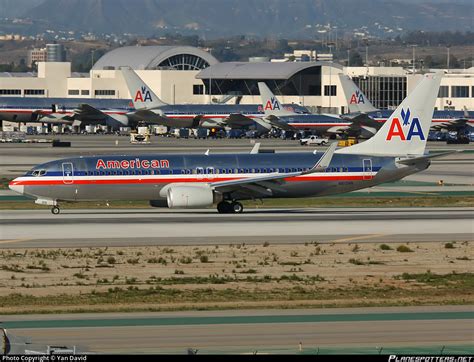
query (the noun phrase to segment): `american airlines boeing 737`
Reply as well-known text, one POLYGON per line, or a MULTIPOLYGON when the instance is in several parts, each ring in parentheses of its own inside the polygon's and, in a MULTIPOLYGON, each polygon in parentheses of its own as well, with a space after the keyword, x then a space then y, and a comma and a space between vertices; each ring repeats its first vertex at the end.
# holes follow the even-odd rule
POLYGON ((431 158, 439 156, 424 153, 435 102, 441 78, 441 74, 427 74, 393 113, 390 118, 373 137, 362 143, 337 150, 335 142, 324 152, 263 153, 253 152, 249 154, 200 154, 186 155, 178 154, 122 155, 67 158, 38 165, 24 175, 13 180, 9 185, 12 190, 35 198, 37 204, 50 205, 54 214, 61 212, 58 205, 61 201, 110 200, 149 200, 152 206, 175 208, 203 208, 217 204, 217 210, 221 213, 241 213, 244 206, 238 201, 248 199, 312 197, 344 193, 400 179, 411 174, 422 171, 429 167, 431 158))

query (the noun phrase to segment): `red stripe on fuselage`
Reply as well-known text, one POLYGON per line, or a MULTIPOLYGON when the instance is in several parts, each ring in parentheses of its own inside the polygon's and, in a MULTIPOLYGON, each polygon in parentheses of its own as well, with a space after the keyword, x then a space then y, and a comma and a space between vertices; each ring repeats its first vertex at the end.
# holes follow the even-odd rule
MULTIPOLYGON (((225 181, 237 180, 241 178, 235 177, 237 178, 189 179, 191 178, 159 179, 155 178, 151 179, 106 179, 84 180, 74 180, 70 184, 70 180, 63 181, 63 179, 51 180, 23 180, 12 181, 10 185, 37 186, 68 185, 93 185, 116 184, 161 184, 193 182, 194 183, 209 183, 225 181)), ((374 177, 371 175, 347 175, 345 176, 319 176, 291 177, 285 178, 285 181, 290 182, 321 181, 341 181, 366 180, 374 177)))

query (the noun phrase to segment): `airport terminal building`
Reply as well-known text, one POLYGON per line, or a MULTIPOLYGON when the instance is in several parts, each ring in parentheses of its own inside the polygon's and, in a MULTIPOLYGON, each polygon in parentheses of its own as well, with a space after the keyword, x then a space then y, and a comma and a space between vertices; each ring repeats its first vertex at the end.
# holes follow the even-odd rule
MULTIPOLYGON (((172 104, 190 103, 194 104, 219 102, 251 104, 260 103, 257 84, 264 80, 282 102, 305 105, 315 112, 347 113, 348 102, 342 91, 338 74, 346 74, 352 77, 376 107, 383 109, 395 108, 418 81, 420 74, 410 74, 401 67, 343 67, 335 63, 326 61, 314 62, 220 62, 209 53, 196 47, 184 46, 130 46, 115 49, 102 56, 95 64, 90 73, 72 73, 70 62, 38 62, 38 73, 0 73, 0 96, 99 98, 131 98, 119 68, 125 66, 135 69, 138 74, 164 102, 172 104)), ((436 107, 440 109, 474 109, 474 68, 451 71, 443 77, 436 107)))

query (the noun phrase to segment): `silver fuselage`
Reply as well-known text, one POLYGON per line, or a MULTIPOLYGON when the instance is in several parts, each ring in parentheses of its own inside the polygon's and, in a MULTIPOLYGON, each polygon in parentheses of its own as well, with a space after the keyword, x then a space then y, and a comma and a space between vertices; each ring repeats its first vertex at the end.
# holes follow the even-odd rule
MULTIPOLYGON (((310 168, 322 157, 322 153, 306 152, 302 153, 286 153, 183 155, 172 154, 128 156, 102 156, 69 158, 41 164, 11 182, 10 189, 42 200, 65 201, 108 200, 160 200, 160 190, 170 184, 211 184, 218 181, 253 177, 281 173, 296 172, 310 168)), ((413 166, 399 165, 394 157, 384 157, 357 155, 335 154, 328 168, 323 172, 286 178, 268 195, 263 194, 259 198, 273 197, 286 198, 332 195, 370 187, 382 183, 396 180, 425 169, 430 165, 428 160, 413 166)), ((227 197, 236 200, 250 199, 256 197, 238 188, 228 191, 227 197)))

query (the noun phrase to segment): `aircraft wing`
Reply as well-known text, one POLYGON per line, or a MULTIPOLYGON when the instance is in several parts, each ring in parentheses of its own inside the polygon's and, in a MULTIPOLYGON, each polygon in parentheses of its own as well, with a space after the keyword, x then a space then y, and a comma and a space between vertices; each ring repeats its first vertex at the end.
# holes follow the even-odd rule
POLYGON ((252 126, 254 125, 254 121, 253 119, 241 114, 237 113, 233 114, 230 114, 225 120, 225 124, 229 127, 233 129, 235 129, 247 127, 252 126))
POLYGON ((237 114, 231 114, 227 117, 225 121, 225 125, 231 128, 235 129, 248 127, 254 125, 255 122, 264 128, 269 130, 273 127, 288 130, 294 129, 286 123, 281 121, 278 117, 274 116, 268 116, 263 118, 259 117, 248 117, 244 115, 236 113, 237 114))
POLYGON ((49 112, 47 113, 43 111, 39 110, 32 112, 32 119, 42 123, 57 125, 60 124, 72 124, 74 120, 74 114, 72 113, 56 113, 58 112, 51 113, 49 112))
POLYGON ((280 129, 287 131, 292 130, 294 130, 295 129, 286 122, 280 121, 282 120, 278 117, 271 115, 264 117, 264 120, 274 127, 280 129))
POLYGON ((469 119, 465 118, 457 118, 459 119, 455 119, 447 120, 441 124, 431 125, 430 129, 435 131, 446 130, 454 131, 465 127, 469 119))
POLYGON ((161 125, 169 127, 183 127, 183 122, 182 120, 170 118, 165 115, 155 112, 152 110, 144 109, 140 109, 142 110, 138 110, 128 113, 127 115, 132 117, 134 120, 148 124, 152 124, 161 125))
POLYGON ((87 104, 80 104, 77 109, 74 110, 74 118, 80 121, 82 121, 88 119, 100 120, 108 118, 107 117, 107 115, 101 111, 87 104))
POLYGON ((249 178, 232 180, 215 182, 210 184, 211 187, 220 192, 241 192, 245 194, 251 194, 257 197, 264 195, 269 196, 273 194, 273 191, 285 191, 280 186, 285 183, 286 178, 302 176, 318 172, 324 172, 331 162, 334 152, 337 146, 337 142, 333 142, 312 168, 297 172, 281 173, 273 173, 263 176, 258 176, 249 178))

